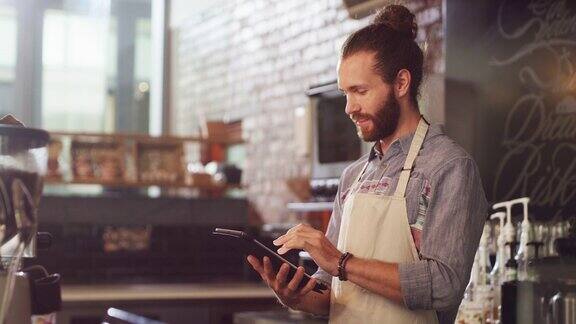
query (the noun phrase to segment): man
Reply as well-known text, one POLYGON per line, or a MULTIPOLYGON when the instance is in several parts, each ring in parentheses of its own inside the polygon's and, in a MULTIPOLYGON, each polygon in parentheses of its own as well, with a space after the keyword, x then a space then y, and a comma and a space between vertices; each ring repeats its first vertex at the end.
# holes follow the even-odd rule
POLYGON ((347 97, 346 112, 355 124, 362 140, 376 142, 371 152, 348 167, 343 173, 326 235, 306 225, 297 225, 274 242, 280 255, 292 249, 302 249, 308 252, 320 268, 314 277, 332 284, 330 290, 321 294, 311 291, 316 280, 312 280, 302 289, 297 288, 304 274, 301 267, 292 279, 287 278, 288 266, 284 264, 276 274, 268 259, 259 260, 249 255, 248 261, 274 291, 282 303, 291 308, 317 314, 329 314, 331 323, 453 323, 470 275, 470 271, 486 217, 487 204, 476 165, 469 155, 436 126, 429 126, 420 114, 417 99, 418 91, 422 78, 423 53, 414 41, 417 28, 412 14, 404 7, 395 5, 387 7, 377 14, 374 23, 350 35, 343 47, 338 67, 338 85, 347 97))

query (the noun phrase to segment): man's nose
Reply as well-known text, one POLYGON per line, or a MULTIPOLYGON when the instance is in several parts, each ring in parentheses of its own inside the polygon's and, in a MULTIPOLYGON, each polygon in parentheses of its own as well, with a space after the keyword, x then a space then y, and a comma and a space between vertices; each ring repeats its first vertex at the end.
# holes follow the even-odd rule
POLYGON ((360 111, 360 107, 354 100, 348 99, 347 100, 345 110, 345 111, 347 115, 351 115, 360 111))

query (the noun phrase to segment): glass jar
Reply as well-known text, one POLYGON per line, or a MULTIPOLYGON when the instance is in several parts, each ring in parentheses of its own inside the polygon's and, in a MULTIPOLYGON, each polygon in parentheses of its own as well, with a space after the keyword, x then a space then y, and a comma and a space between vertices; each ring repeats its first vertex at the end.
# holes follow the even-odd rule
POLYGON ((0 125, 0 252, 2 258, 15 256, 19 253, 18 247, 24 245, 23 257, 35 257, 35 240, 37 224, 37 209, 43 187, 43 177, 46 171, 47 161, 47 154, 46 145, 49 139, 49 135, 46 131, 13 125, 0 125))

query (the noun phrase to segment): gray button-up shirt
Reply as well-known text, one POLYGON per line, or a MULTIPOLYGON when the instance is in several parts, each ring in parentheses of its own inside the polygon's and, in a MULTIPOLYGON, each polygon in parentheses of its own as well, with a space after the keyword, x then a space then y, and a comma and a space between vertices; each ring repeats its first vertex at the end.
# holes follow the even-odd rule
MULTIPOLYGON (((429 129, 421 149, 415 161, 406 192, 407 211, 413 237, 422 260, 399 264, 401 289, 406 306, 411 309, 433 309, 437 311, 440 323, 453 323, 465 289, 469 280, 472 265, 488 210, 488 206, 477 167, 471 156, 446 135, 440 125, 432 125, 429 129)), ((393 195, 414 134, 395 140, 383 155, 373 148, 370 152, 346 168, 341 177, 340 184, 326 235, 333 244, 337 245, 344 202, 349 193, 350 187, 368 160, 368 166, 360 181, 359 191, 383 195, 393 195)), ((321 269, 314 276, 330 284, 332 277, 321 269)))

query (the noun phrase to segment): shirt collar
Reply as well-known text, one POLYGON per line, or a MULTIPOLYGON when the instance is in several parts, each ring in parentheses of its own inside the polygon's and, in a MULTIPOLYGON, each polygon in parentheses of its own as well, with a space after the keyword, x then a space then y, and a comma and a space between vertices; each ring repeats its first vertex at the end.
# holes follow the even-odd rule
MULTIPOLYGON (((371 149, 369 157, 369 161, 370 161, 377 157, 381 160, 385 156, 392 156, 400 152, 408 154, 415 132, 409 134, 395 140, 391 143, 385 155, 382 154, 380 149, 379 142, 375 142, 371 149)), ((444 130, 442 125, 430 125, 425 139, 425 143, 429 139, 436 136, 444 134, 444 130)))
POLYGON ((380 159, 382 158, 382 154, 380 150, 379 142, 377 140, 373 145, 370 151, 369 157, 369 161, 371 161, 377 157, 380 159))
POLYGON ((374 143, 370 152, 369 158, 369 162, 376 158, 380 159, 378 160, 386 159, 399 153, 402 151, 401 145, 399 139, 397 139, 392 142, 387 150, 384 155, 381 151, 381 148, 378 141, 374 143))

